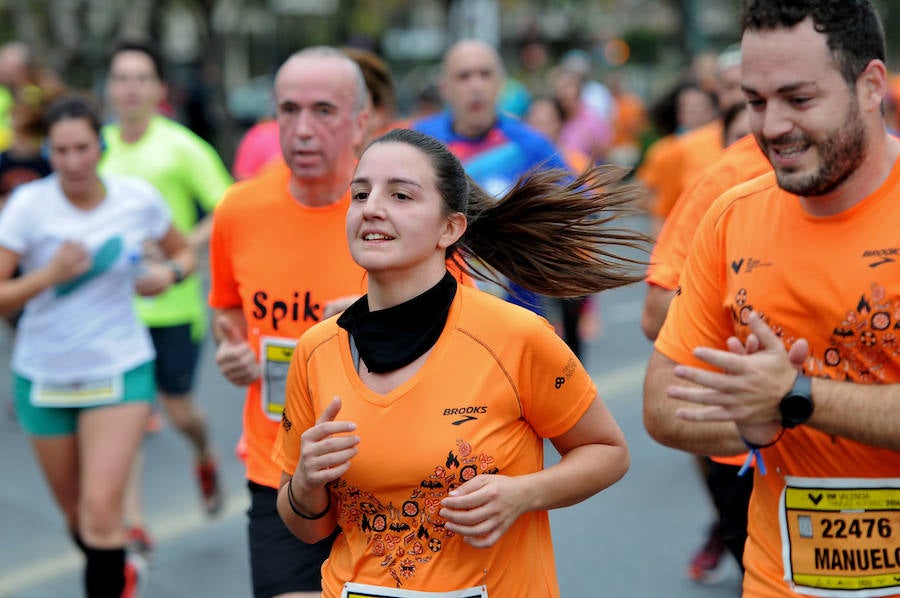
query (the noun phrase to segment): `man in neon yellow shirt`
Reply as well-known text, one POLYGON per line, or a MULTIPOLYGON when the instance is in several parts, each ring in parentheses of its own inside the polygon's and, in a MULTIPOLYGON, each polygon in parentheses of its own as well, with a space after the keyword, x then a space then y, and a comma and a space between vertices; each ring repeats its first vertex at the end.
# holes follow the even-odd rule
MULTIPOLYGON (((212 210, 232 181, 227 169, 212 147, 188 129, 158 114, 157 107, 166 94, 160 58, 153 47, 145 43, 122 42, 110 54, 106 95, 118 121, 103 128, 103 136, 107 146, 101 168, 103 173, 137 176, 155 185, 171 207, 175 226, 188 236, 195 249, 205 248, 209 237, 212 210), (196 201, 208 215, 199 220, 196 201)), ((150 329, 157 352, 156 373, 161 401, 170 420, 190 442, 196 452, 197 470, 204 507, 209 515, 221 509, 222 499, 215 462, 210 448, 205 417, 192 399, 193 378, 206 325, 206 314, 200 280, 190 275, 162 295, 150 300, 138 299, 138 313, 150 329)), ((139 528, 141 513, 129 513, 134 522, 139 528)))

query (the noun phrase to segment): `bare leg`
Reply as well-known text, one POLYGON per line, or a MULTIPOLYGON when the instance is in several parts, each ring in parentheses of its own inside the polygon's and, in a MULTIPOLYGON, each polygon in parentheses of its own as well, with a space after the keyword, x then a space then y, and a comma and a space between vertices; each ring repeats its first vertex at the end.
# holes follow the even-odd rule
POLYGON ((144 401, 84 410, 79 419, 79 445, 81 457, 81 498, 79 513, 80 529, 86 544, 98 548, 113 548, 125 546, 125 531, 123 517, 125 487, 143 436, 143 432, 150 405, 144 401))
POLYGON ((64 516, 68 528, 74 532, 78 532, 79 462, 77 438, 75 434, 57 436, 32 436, 31 440, 37 459, 53 495, 64 516))
POLYGON ((139 449, 136 454, 128 477, 125 495, 125 520, 129 526, 144 527, 144 522, 142 500, 142 488, 143 451, 139 449))
POLYGON ((195 452, 197 462, 204 461, 211 457, 208 439, 206 420, 205 416, 190 394, 182 395, 172 395, 161 393, 160 397, 168 418, 172 423, 190 443, 195 452))

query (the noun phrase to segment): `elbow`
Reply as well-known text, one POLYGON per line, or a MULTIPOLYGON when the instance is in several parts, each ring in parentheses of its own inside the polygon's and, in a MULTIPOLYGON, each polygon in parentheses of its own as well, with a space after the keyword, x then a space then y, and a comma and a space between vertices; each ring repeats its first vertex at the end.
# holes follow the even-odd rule
POLYGON ((645 337, 652 342, 655 341, 661 328, 661 324, 652 312, 648 306, 645 306, 641 318, 641 328, 645 337))
POLYGON ((657 411, 645 406, 643 414, 643 420, 645 429, 651 438, 659 444, 672 448, 681 449, 681 438, 678 436, 676 427, 671 425, 671 420, 667 417, 657 411))
POLYGON ((614 477, 612 484, 622 479, 630 469, 631 463, 630 451, 627 446, 623 444, 619 449, 619 455, 616 461, 616 466, 612 472, 614 477))

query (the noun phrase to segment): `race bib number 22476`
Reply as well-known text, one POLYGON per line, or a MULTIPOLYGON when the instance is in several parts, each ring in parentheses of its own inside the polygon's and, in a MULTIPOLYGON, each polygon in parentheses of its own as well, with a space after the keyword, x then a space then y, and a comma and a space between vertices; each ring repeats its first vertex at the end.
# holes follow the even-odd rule
POLYGON ((798 593, 815 596, 871 598, 900 595, 900 479, 820 479, 788 477, 782 495, 780 516, 785 577, 798 593))

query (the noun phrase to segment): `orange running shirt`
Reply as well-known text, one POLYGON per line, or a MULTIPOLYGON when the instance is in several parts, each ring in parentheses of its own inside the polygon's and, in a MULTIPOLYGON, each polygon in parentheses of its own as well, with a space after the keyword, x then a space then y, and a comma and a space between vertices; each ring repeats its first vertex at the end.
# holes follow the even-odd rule
MULTIPOLYGON (((779 189, 773 172, 729 190, 714 203, 700 224, 680 281, 681 293, 674 298, 655 348, 678 363, 707 367, 690 353, 697 346, 724 348, 727 336, 748 337, 747 314, 757 310, 788 347, 798 338, 808 338, 811 352, 804 369, 808 375, 867 384, 900 383, 900 346, 897 341, 900 318, 900 165, 896 164, 882 187, 845 212, 831 217, 812 217, 803 209, 798 198, 779 189)), ((787 431, 779 442, 762 452, 769 474, 756 473, 749 513, 749 536, 745 554, 744 598, 793 597, 790 582, 806 592, 813 586, 820 596, 858 596, 860 588, 880 588, 879 596, 900 595, 900 479, 900 453, 829 435, 803 425, 787 431)))
POLYGON ((723 124, 720 119, 716 119, 704 125, 691 130, 679 137, 680 142, 684 156, 682 165, 684 169, 681 191, 689 187, 703 171, 707 166, 719 158, 724 150, 724 133, 723 124))
POLYGON ((261 378, 248 387, 244 406, 243 425, 248 451, 246 463, 248 480, 277 489, 282 471, 270 458, 281 416, 280 412, 290 349, 277 339, 293 342, 306 330, 321 319, 325 304, 336 298, 365 293, 364 272, 352 259, 346 238, 345 219, 350 200, 349 191, 334 205, 316 208, 304 206, 288 193, 290 171, 282 161, 256 178, 232 185, 215 211, 210 247, 211 289, 208 302, 215 309, 242 308, 248 330, 248 341, 259 357, 263 339, 267 347, 261 362, 265 370, 261 378))
POLYGON ((660 218, 665 218, 677 199, 683 186, 682 178, 683 174, 683 158, 677 136, 669 135, 656 141, 649 147, 642 163, 637 169, 636 176, 645 186, 653 192, 650 208, 651 212, 660 218))
POLYGON ((350 351, 348 334, 331 319, 302 336, 291 365, 284 425, 272 455, 285 471, 294 473, 299 457, 301 432, 311 426, 335 395, 344 403, 336 419, 355 422, 360 442, 350 469, 331 490, 342 533, 335 542, 330 557, 323 566, 323 597, 336 598, 344 581, 422 591, 447 591, 486 585, 490 597, 545 598, 559 596, 547 511, 524 513, 490 549, 475 548, 447 530, 437 512, 448 491, 478 474, 524 475, 543 468, 543 438, 553 438, 570 430, 595 399, 597 389, 579 361, 543 318, 477 289, 459 286, 443 332, 421 369, 399 387, 383 396, 372 391, 358 378, 350 351))
POLYGON ((748 135, 727 148, 721 157, 705 169, 701 175, 686 189, 665 221, 653 250, 646 282, 670 290, 675 289, 697 227, 703 216, 718 196, 737 184, 753 179, 770 170, 771 166, 752 135, 748 135))

